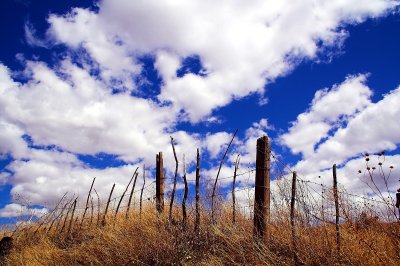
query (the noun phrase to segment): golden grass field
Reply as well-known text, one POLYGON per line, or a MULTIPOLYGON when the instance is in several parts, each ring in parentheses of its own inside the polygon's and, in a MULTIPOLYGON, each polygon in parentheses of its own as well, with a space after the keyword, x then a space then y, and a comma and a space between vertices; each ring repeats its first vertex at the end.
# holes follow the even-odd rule
MULTIPOLYGON (((62 234, 54 227, 48 232, 45 226, 36 231, 38 225, 34 224, 20 229, 13 237, 13 247, 10 253, 2 259, 2 265, 294 265, 291 241, 291 232, 288 215, 283 214, 273 220, 269 226, 270 238, 267 243, 257 243, 253 237, 253 221, 241 214, 234 225, 229 208, 225 208, 219 216, 216 224, 211 224, 208 213, 203 210, 199 233, 194 232, 193 219, 190 215, 185 229, 179 221, 170 223, 165 215, 157 216, 154 206, 147 204, 140 218, 136 209, 127 220, 124 213, 118 214, 115 220, 110 215, 104 227, 86 223, 80 228, 79 221, 75 222, 69 234, 66 229, 62 234)), ((339 258, 336 251, 335 226, 328 223, 315 226, 303 226, 298 223, 296 227, 297 235, 296 242, 299 265, 400 265, 400 225, 396 223, 389 224, 366 218, 362 221, 341 223, 341 253, 339 258)), ((175 219, 180 219, 179 209, 176 207, 175 219)))

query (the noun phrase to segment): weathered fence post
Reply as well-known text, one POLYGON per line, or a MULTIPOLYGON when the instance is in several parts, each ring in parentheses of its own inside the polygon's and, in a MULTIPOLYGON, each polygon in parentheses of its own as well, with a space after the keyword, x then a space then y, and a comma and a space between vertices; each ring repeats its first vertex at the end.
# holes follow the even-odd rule
POLYGON ((200 218, 200 202, 199 204, 200 196, 199 188, 200 182, 199 183, 200 175, 200 159, 199 148, 197 148, 196 167, 196 179, 195 183, 196 189, 196 207, 195 226, 195 232, 199 232, 200 218))
POLYGON ((175 160, 176 167, 175 170, 174 178, 173 189, 171 195, 170 201, 169 216, 169 220, 172 221, 172 212, 174 200, 176 189, 177 179, 179 163, 177 157, 174 144, 174 140, 171 135, 171 143, 175 160))
POLYGON ((339 205, 338 200, 337 181, 336 168, 336 164, 334 164, 333 167, 333 190, 335 205, 335 214, 336 218, 335 222, 336 226, 336 235, 337 255, 339 259, 340 257, 340 240, 339 221, 339 205))
POLYGON ((95 176, 94 178, 91 185, 90 189, 88 193, 85 209, 83 214, 80 226, 81 228, 82 226, 83 225, 85 216, 88 209, 89 197, 90 199, 92 188, 93 190, 93 186, 96 178, 95 176))
POLYGON ((162 152, 159 152, 156 157, 156 207, 157 211, 161 214, 163 212, 164 208, 164 178, 163 161, 163 157, 162 152))
POLYGON ((182 202, 182 212, 183 218, 182 223, 184 229, 186 227, 187 213, 186 208, 186 204, 188 193, 188 185, 186 175, 186 168, 185 155, 183 155, 183 178, 185 187, 184 190, 184 194, 182 202))
POLYGON ((76 198, 73 205, 73 208, 70 221, 69 226, 69 228, 67 234, 68 236, 72 228, 73 224, 73 220, 76 207, 77 203, 77 198, 76 198))
POLYGON ((141 219, 142 213, 142 205, 143 193, 145 185, 145 163, 143 166, 143 183, 140 195, 140 205, 139 216, 141 219))
POLYGON ((294 170, 293 175, 292 183, 291 196, 291 201, 290 208, 291 206, 290 213, 290 220, 292 239, 292 244, 293 254, 294 264, 295 266, 299 265, 299 263, 297 253, 296 239, 295 222, 294 217, 295 213, 295 208, 296 188, 296 184, 297 174, 294 170))
POLYGON ((254 228, 253 233, 255 238, 260 241, 267 241, 269 238, 269 233, 267 227, 268 222, 269 224, 270 212, 270 145, 269 140, 265 135, 257 140, 256 168, 255 186, 254 207, 254 228))
POLYGON ((93 190, 95 191, 97 198, 97 218, 96 225, 99 226, 100 218, 100 200, 99 195, 96 189, 93 190))
POLYGON ((101 222, 102 226, 105 226, 106 222, 106 217, 108 210, 111 199, 111 197, 113 193, 113 191, 115 187, 115 183, 114 183, 111 190, 107 203, 105 211, 102 222, 102 224, 101 222))
POLYGON ((138 174, 137 172, 139 167, 137 167, 134 173, 125 190, 120 199, 115 216, 117 215, 119 207, 125 194, 128 189, 129 186, 133 179, 134 177, 134 180, 131 191, 126 212, 125 218, 128 219, 129 215, 129 212, 132 198, 134 191, 137 178, 138 174))
POLYGON ((235 188, 237 173, 237 171, 239 167, 240 159, 240 155, 239 153, 235 162, 234 175, 233 174, 232 191, 232 214, 233 224, 237 223, 236 222, 236 205, 235 188))
MULTIPOLYGON (((64 230, 69 214, 69 213, 71 210, 74 203, 71 203, 66 214, 62 227, 60 233, 61 234, 64 230)), ((69 202, 70 203, 72 200, 69 202)))

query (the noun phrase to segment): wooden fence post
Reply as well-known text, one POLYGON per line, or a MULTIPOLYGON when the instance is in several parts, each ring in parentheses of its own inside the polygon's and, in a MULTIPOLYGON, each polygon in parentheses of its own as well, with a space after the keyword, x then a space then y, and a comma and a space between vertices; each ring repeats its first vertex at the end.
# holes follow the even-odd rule
POLYGON ((340 257, 340 240, 339 221, 339 205, 338 200, 337 181, 336 168, 336 164, 334 164, 333 167, 333 190, 335 205, 335 214, 336 218, 335 222, 336 228, 336 235, 337 255, 339 259, 340 257))
POLYGON ((96 177, 94 177, 94 178, 91 185, 90 189, 88 193, 86 204, 82 218, 80 226, 81 228, 82 226, 83 225, 85 216, 88 209, 89 199, 91 195, 91 190, 92 192, 93 187, 96 177))
POLYGON ((115 183, 114 183, 111 190, 107 203, 105 211, 102 222, 102 226, 105 226, 106 222, 106 217, 108 210, 111 199, 111 197, 113 193, 113 191, 115 187, 115 183))
POLYGON ((161 214, 163 212, 164 208, 164 178, 163 161, 163 157, 162 152, 159 152, 156 157, 156 207, 157 211, 161 214))
POLYGON ((128 202, 125 218, 128 219, 129 215, 129 212, 132 198, 134 191, 137 178, 138 174, 137 172, 139 167, 137 167, 134 173, 125 190, 120 199, 115 216, 115 218, 118 212, 119 207, 125 194, 128 189, 129 186, 133 179, 134 177, 134 180, 131 191, 130 196, 128 202))
POLYGON ((195 183, 196 189, 196 207, 195 226, 195 232, 199 233, 200 219, 200 202, 199 204, 200 196, 199 188, 200 182, 199 183, 200 175, 200 159, 199 148, 197 148, 196 173, 196 179, 195 183))
POLYGON ((143 193, 145 185, 145 176, 146 178, 145 171, 146 171, 145 164, 143 166, 143 183, 140 195, 140 205, 139 216, 141 219, 142 213, 142 205, 143 193))
POLYGON ((233 174, 232 191, 232 216, 233 224, 237 223, 236 222, 236 205, 235 188, 237 173, 237 171, 239 167, 240 159, 240 155, 239 153, 235 162, 234 175, 233 174))
POLYGON ((299 263, 297 253, 296 239, 295 222, 294 217, 295 213, 295 208, 296 188, 296 182, 297 174, 294 170, 293 175, 292 183, 291 196, 291 201, 290 208, 291 206, 290 213, 290 220, 292 239, 292 244, 293 254, 294 264, 295 266, 299 265, 299 263))
POLYGON ((269 233, 267 227, 268 222, 269 224, 270 212, 270 145, 269 140, 265 135, 257 140, 256 168, 255 186, 254 207, 254 228, 253 233, 256 239, 264 242, 269 239, 269 233))
POLYGON ((186 208, 186 204, 188 193, 188 185, 186 175, 186 170, 185 153, 183 156, 183 178, 185 187, 184 190, 184 194, 182 202, 182 214, 183 216, 182 223, 184 229, 186 227, 187 213, 186 208))
POLYGON ((179 163, 177 157, 174 144, 174 140, 171 135, 171 143, 175 160, 175 163, 176 165, 174 178, 173 189, 171 195, 170 201, 169 216, 169 220, 172 221, 172 213, 173 205, 176 189, 177 179, 179 163))
POLYGON ((74 202, 73 208, 70 221, 69 226, 69 228, 67 234, 68 236, 72 228, 73 224, 73 220, 76 207, 77 203, 77 197, 74 202))

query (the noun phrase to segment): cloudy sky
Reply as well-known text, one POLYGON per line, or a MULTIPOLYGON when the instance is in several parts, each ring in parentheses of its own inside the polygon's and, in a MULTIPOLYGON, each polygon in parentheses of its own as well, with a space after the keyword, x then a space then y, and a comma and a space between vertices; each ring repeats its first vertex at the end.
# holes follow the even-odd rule
MULTIPOLYGON (((193 168, 197 147, 201 150, 203 180, 215 177, 219 161, 234 131, 239 130, 220 176, 231 176, 237 154, 241 155, 240 173, 254 169, 256 139, 264 134, 270 137, 274 154, 305 178, 331 185, 331 164, 339 165, 339 182, 350 192, 364 195, 372 192, 366 181, 363 153, 368 152, 372 154, 385 150, 383 169, 386 173, 394 166, 388 188, 393 191, 400 185, 396 166, 400 168, 400 72, 400 24, 399 1, 393 0, 324 0, 245 1, 173 0, 160 1, 150 0, 55 1, 4 0, 0 4, 0 132, 0 221, 4 223, 15 216, 32 212, 42 212, 44 207, 51 207, 66 192, 85 196, 93 177, 97 177, 95 186, 102 197, 106 197, 112 183, 117 183, 117 193, 122 191, 136 167, 146 165, 148 182, 153 181, 156 152, 163 151, 169 186, 173 175, 174 163, 169 136, 175 139, 178 157, 181 162, 184 153, 188 167, 188 179, 194 179, 193 168)), ((254 176, 250 173, 240 177, 238 187, 251 186, 254 176)), ((384 159, 371 156, 370 167, 384 159)), ((220 183, 222 190, 230 186, 230 178, 220 183)))

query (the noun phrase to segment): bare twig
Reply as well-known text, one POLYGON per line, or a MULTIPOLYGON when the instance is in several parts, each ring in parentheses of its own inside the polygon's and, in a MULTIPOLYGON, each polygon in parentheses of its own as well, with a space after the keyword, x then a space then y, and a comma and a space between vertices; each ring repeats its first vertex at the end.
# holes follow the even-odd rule
POLYGON ((215 192, 218 180, 219 175, 225 158, 232 143, 237 133, 238 129, 237 128, 231 140, 228 145, 222 158, 220 162, 219 167, 215 181, 213 188, 212 194, 211 207, 212 216, 212 220, 213 224, 215 222, 214 211, 214 202, 215 192))

